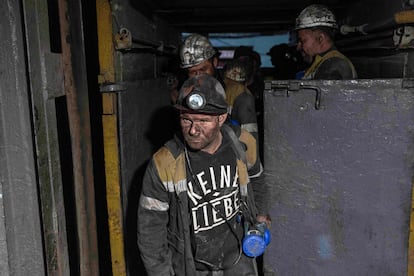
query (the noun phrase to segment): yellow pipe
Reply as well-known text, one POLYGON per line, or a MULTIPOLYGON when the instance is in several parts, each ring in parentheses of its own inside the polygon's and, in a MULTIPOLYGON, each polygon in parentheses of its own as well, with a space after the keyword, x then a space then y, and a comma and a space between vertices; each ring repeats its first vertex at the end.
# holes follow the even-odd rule
POLYGON ((405 10, 407 11, 402 11, 395 14, 394 17, 396 23, 399 24, 407 24, 414 23, 414 10, 405 10))
MULTIPOLYGON (((112 275, 119 276, 126 275, 125 254, 124 250, 123 227, 123 217, 120 188, 119 152, 118 145, 117 111, 116 106, 118 96, 114 93, 102 93, 103 112, 102 117, 104 146, 107 210, 108 208, 108 221, 110 241, 112 270, 112 275)), ((111 10, 109 0, 96 0, 98 40, 98 45, 100 70, 99 83, 111 83, 115 82, 114 63, 114 49, 112 41, 112 23, 111 10)))

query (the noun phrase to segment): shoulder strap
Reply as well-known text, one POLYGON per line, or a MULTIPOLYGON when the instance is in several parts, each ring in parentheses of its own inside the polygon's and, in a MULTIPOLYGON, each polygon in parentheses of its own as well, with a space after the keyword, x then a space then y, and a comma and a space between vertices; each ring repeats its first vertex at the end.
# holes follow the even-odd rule
POLYGON ((232 145, 233 149, 237 155, 243 162, 247 164, 247 159, 245 150, 241 143, 239 139, 236 135, 234 131, 229 125, 225 124, 223 124, 222 128, 229 136, 232 141, 232 145))
POLYGON ((238 157, 244 164, 238 164, 244 168, 242 169, 245 173, 245 175, 242 175, 242 171, 239 171, 240 189, 240 193, 244 204, 242 208, 244 209, 246 217, 251 223, 255 222, 255 217, 252 215, 257 213, 254 202, 252 197, 248 197, 248 190, 247 185, 250 181, 247 172, 247 160, 245 148, 243 147, 242 143, 231 126, 224 124, 222 128, 229 136, 232 141, 232 145, 233 149, 238 157))

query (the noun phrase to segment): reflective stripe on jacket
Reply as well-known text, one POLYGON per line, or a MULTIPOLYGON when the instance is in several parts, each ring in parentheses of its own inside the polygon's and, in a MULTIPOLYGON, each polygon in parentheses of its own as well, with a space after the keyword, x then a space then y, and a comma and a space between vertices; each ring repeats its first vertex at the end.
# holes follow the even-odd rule
MULTIPOLYGON (((190 230, 190 216, 188 206, 187 183, 185 157, 183 143, 176 137, 155 153, 149 164, 144 177, 142 190, 138 210, 138 217, 137 240, 143 262, 149 276, 178 275, 186 275, 191 276, 196 275, 191 243, 190 230)), ((258 157, 255 139, 245 130, 241 130, 238 139, 247 145, 244 156, 240 156, 240 152, 235 151, 238 157, 237 164, 239 175, 241 195, 247 197, 249 207, 253 214, 257 214, 253 197, 249 196, 254 193, 251 187, 248 169, 257 166, 258 157)), ((226 126, 221 129, 230 128, 226 126)))

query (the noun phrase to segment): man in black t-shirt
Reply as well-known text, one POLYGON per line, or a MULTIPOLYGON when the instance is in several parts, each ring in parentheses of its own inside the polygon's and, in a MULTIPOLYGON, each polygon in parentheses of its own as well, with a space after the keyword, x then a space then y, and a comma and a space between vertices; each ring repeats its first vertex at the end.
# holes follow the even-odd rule
POLYGON ((270 219, 268 215, 267 191, 263 179, 263 170, 257 150, 256 141, 250 133, 227 123, 227 106, 224 89, 220 83, 212 76, 201 74, 185 81, 178 96, 176 107, 180 113, 181 132, 155 153, 149 164, 144 177, 138 212, 138 244, 148 275, 185 275, 198 276, 211 275, 212 271, 218 275, 257 275, 256 260, 242 246, 245 231, 259 223, 266 223, 270 228, 270 219))

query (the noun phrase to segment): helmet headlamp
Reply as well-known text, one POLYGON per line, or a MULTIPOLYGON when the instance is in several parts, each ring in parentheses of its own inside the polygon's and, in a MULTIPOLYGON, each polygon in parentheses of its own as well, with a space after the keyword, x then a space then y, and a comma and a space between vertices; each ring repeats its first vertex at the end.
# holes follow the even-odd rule
POLYGON ((188 107, 194 110, 198 110, 204 108, 206 104, 206 100, 204 96, 204 95, 197 93, 192 93, 187 97, 186 102, 188 107))
POLYGON ((225 97, 225 91, 223 87, 215 77, 206 74, 202 74, 193 77, 185 81, 180 89, 180 90, 175 107, 179 110, 188 112, 204 114, 223 114, 227 112, 228 106, 225 97))

